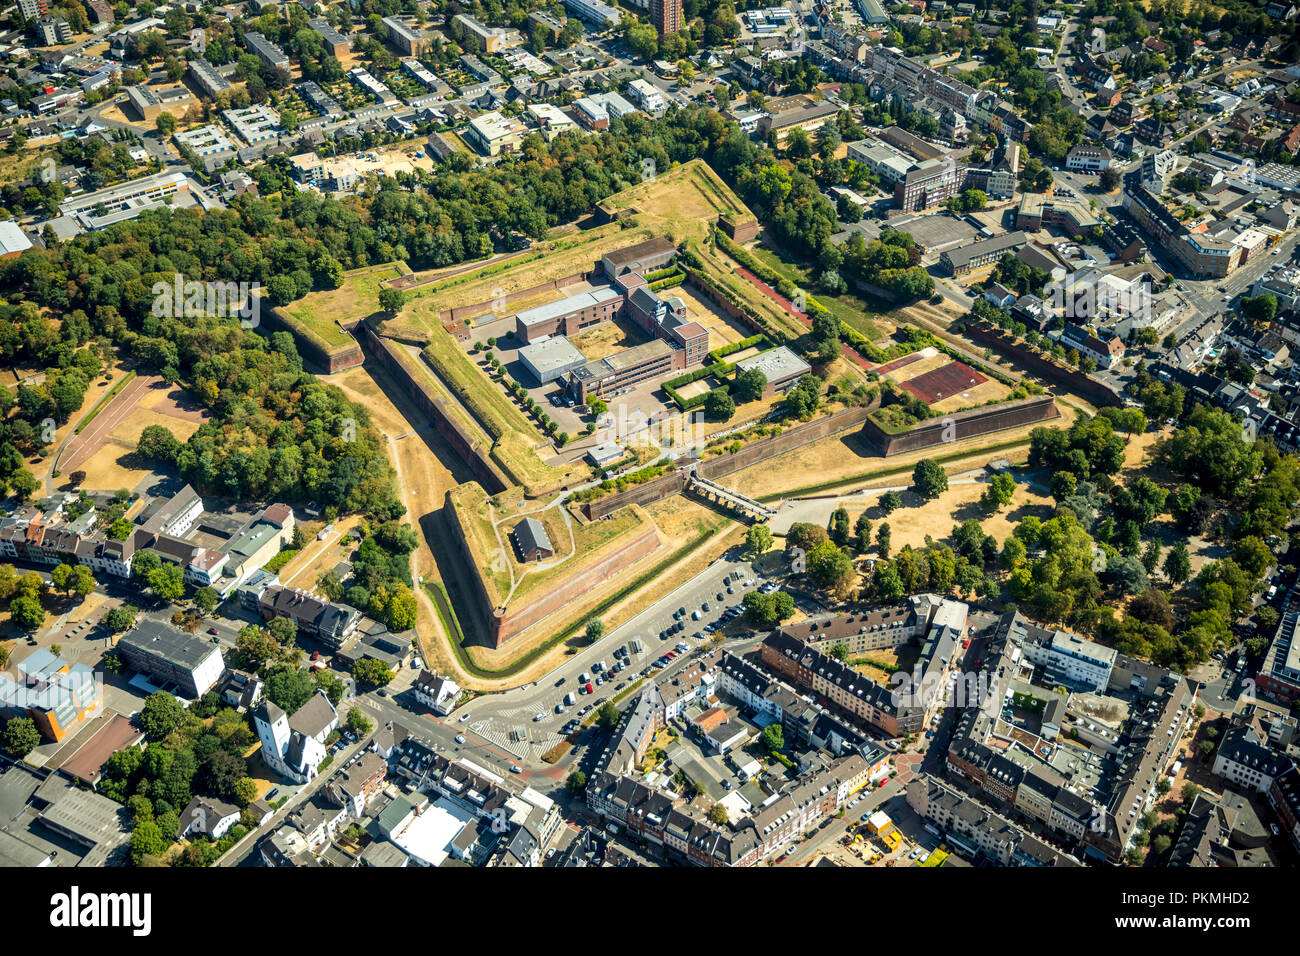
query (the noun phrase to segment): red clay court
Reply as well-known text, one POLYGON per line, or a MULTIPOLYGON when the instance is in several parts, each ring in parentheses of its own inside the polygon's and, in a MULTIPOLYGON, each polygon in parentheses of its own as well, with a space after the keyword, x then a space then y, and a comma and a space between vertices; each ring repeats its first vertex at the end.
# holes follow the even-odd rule
POLYGON ((872 370, 883 375, 897 370, 918 361, 924 357, 923 351, 916 351, 909 354, 876 367, 872 370))
POLYGON ((987 381, 986 377, 963 363, 955 361, 919 375, 901 384, 903 388, 928 404, 933 405, 956 394, 963 392, 987 381))

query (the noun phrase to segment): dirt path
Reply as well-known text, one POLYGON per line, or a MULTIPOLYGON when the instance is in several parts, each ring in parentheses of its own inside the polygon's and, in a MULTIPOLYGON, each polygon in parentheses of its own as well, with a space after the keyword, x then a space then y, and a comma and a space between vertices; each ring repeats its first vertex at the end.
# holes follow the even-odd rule
POLYGON ((466 464, 456 468, 457 458, 436 432, 432 433, 426 417, 417 413, 392 378, 371 360, 363 365, 322 379, 340 388, 349 399, 367 408, 377 429, 386 436, 389 446, 389 458, 397 474, 398 490, 407 509, 407 517, 419 533, 420 544, 412 554, 412 573, 418 582, 415 591, 420 607, 416 628, 424 660, 466 687, 477 682, 463 672, 449 646, 449 636, 444 633, 431 599, 418 583, 419 579, 440 580, 428 532, 445 503, 445 492, 472 477, 466 464))

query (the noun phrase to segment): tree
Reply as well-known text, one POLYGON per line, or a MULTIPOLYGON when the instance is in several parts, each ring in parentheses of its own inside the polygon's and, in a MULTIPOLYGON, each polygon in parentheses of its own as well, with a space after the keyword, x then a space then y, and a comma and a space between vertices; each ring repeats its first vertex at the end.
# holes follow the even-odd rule
POLYGON ((830 646, 828 653, 831 657, 837 660, 842 661, 847 660, 849 653, 849 648, 846 642, 838 641, 830 646))
POLYGON ((402 309, 405 303, 405 293, 401 290, 386 286, 380 288, 378 292, 378 305, 381 310, 391 315, 397 315, 402 309))
POLYGON ((612 730, 614 726, 618 723, 620 717, 620 713, 616 706, 611 702, 606 701, 597 711, 596 716, 596 722, 603 730, 612 730))
POLYGON ((23 595, 12 599, 10 603, 10 613, 13 623, 21 629, 30 631, 36 629, 44 622, 45 612, 38 601, 31 597, 23 595))
POLYGON ((704 411, 708 420, 716 422, 728 421, 735 414, 735 403, 725 387, 719 387, 709 392, 704 403, 704 411))
POLYGON ((220 596, 218 592, 213 588, 209 586, 199 587, 193 597, 194 602, 197 607, 206 614, 211 614, 219 602, 220 596))
POLYGON ((816 546, 807 553, 807 561, 808 573, 817 584, 828 590, 839 592, 846 588, 855 573, 852 560, 848 554, 831 542, 827 541, 816 546))
POLYGON ((359 736, 363 736, 369 733, 373 728, 373 724, 362 709, 354 705, 349 711, 347 715, 346 724, 349 729, 359 736))
POLYGON ((877 531, 877 552, 879 557, 883 559, 888 558, 891 546, 891 529, 888 522, 882 522, 877 531))
POLYGON ((585 627, 585 635, 588 643, 594 643, 600 639, 605 633, 605 626, 603 620, 597 617, 593 617, 587 620, 585 627))
POLYGON ((762 745, 768 754, 774 754, 783 751, 785 747, 782 725, 774 722, 763 729, 760 739, 762 745))
POLYGON ((143 820, 134 827, 130 843, 130 853, 133 864, 140 867, 148 857, 158 857, 165 852, 171 841, 165 837, 159 824, 153 820, 143 820))
POLYGON ((990 479, 988 487, 981 497, 981 503, 985 510, 994 511, 1010 503, 1014 495, 1016 483, 1014 477, 1007 473, 994 474, 990 479))
POLYGON ((51 582, 54 588, 66 593, 69 589, 69 583, 72 572, 72 566, 64 563, 60 563, 51 570, 51 582))
POLYGON ((771 548, 774 542, 770 529, 764 524, 754 524, 746 531, 746 548, 750 555, 755 559, 759 558, 771 548))
POLYGON ((359 686, 369 689, 385 686, 394 679, 394 675, 387 665, 380 661, 370 658, 363 658, 354 663, 352 670, 352 674, 359 686))
POLYGON ((793 615, 794 611, 793 599, 788 593, 781 591, 769 594, 763 594, 757 591, 751 591, 746 593, 741 602, 749 621, 759 628, 769 628, 793 615))
POLYGON ((256 668, 277 658, 281 650, 280 646, 266 629, 253 625, 242 627, 237 636, 236 645, 238 650, 250 663, 252 667, 256 668))
POLYGON ((715 803, 708 812, 708 817, 711 822, 718 826, 724 826, 728 824, 729 818, 727 810, 721 803, 715 803))
POLYGON ((247 764, 242 758, 223 750, 218 749, 202 765, 196 777, 198 788, 206 792, 215 794, 226 800, 234 799, 239 781, 247 778, 247 764))
MULTIPOLYGON (((285 664, 282 664, 271 670, 265 681, 265 694, 275 704, 291 716, 311 699, 316 692, 316 684, 309 671, 285 664)), ((373 659, 365 658, 354 665, 354 676, 356 666, 373 659)))
POLYGON ((138 613, 138 609, 130 604, 124 604, 110 610, 101 621, 105 628, 114 633, 119 633, 129 628, 135 623, 138 613))
POLYGON ((1114 191, 1120 184, 1121 179, 1118 171, 1112 168, 1108 167, 1101 172, 1099 179, 1100 185, 1103 191, 1108 192, 1114 191))
POLYGON ((831 540, 839 547, 845 547, 849 542, 850 530, 848 510, 841 506, 835 509, 832 514, 828 531, 831 540))
POLYGON ((40 744, 40 735, 33 720, 26 717, 16 717, 9 720, 5 726, 2 740, 5 753, 15 760, 22 760, 40 744))
POLYGON ((79 597, 84 598, 93 592, 97 584, 93 574, 88 567, 79 564, 73 568, 68 584, 68 590, 79 597))
POLYGON ((147 698, 139 716, 139 723, 147 739, 154 741, 162 740, 179 727, 185 715, 184 709, 179 701, 171 694, 164 691, 156 691, 147 698))
POLYGON ((902 506, 902 500, 900 495, 895 491, 891 490, 882 495, 879 501, 880 508, 887 514, 902 506))
POLYGON ((872 530, 872 523, 864 511, 858 518, 855 525, 855 548, 859 554, 864 554, 869 550, 872 530))
POLYGON ((233 789, 234 801, 241 809, 246 808, 257 799, 257 784, 252 778, 245 776, 236 781, 233 789))
POLYGON ((274 641, 282 648, 293 646, 296 642, 298 629, 294 620, 287 617, 277 617, 269 621, 266 627, 274 641))
POLYGON ((566 780, 566 786, 569 792, 574 795, 578 795, 584 792, 587 784, 587 776, 582 770, 575 770, 570 773, 566 780))
POLYGON ((1180 540, 1175 543, 1166 554, 1163 566, 1164 575, 1172 584, 1179 585, 1187 581, 1191 573, 1190 556, 1185 542, 1180 540))
POLYGON ((820 526, 805 522, 793 522, 787 531, 785 538, 788 547, 801 549, 806 553, 818 544, 828 541, 829 537, 825 529, 820 526))
POLYGON ((178 602, 183 598, 185 587, 183 572, 179 566, 168 563, 159 566, 148 572, 147 581, 149 588, 159 597, 172 602, 178 602))
POLYGON ((759 369, 755 368, 737 374, 734 380, 733 390, 735 399, 740 402, 745 403, 759 400, 762 396, 767 384, 766 375, 759 369))

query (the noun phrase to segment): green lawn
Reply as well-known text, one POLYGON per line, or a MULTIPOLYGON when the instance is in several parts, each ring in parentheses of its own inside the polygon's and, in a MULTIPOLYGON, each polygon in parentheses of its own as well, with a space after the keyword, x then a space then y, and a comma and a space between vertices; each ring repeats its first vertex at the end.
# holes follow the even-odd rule
POLYGON ((337 289, 314 292, 280 309, 282 315, 295 322, 310 334, 330 347, 353 345, 354 341, 337 323, 362 319, 378 310, 378 292, 382 281, 398 277, 411 271, 404 263, 394 262, 351 271, 345 275, 343 284, 337 289))
MULTIPOLYGON (((823 293, 815 293, 815 297, 824 307, 838 318, 874 342, 884 337, 882 331, 870 318, 872 308, 868 302, 850 293, 830 297, 823 293)), ((783 259, 771 249, 760 244, 749 250, 755 257, 781 275, 802 287, 812 288, 812 280, 805 270, 783 259)))

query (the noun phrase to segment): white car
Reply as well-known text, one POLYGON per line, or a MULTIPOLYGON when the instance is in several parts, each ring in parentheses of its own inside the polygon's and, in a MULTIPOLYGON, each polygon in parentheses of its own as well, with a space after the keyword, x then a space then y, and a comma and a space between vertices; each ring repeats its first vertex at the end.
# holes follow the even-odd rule
POLYGON ((466 738, 462 735, 458 734, 455 738, 456 743, 461 744, 466 744, 466 738))
POLYGON ((535 714, 532 719, 535 723, 545 719, 546 715, 545 713, 540 712, 535 714))
POLYGON ((467 712, 461 715, 458 722, 465 722, 469 719, 471 715, 467 712))

